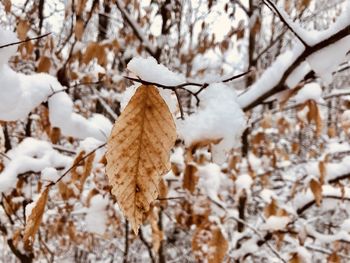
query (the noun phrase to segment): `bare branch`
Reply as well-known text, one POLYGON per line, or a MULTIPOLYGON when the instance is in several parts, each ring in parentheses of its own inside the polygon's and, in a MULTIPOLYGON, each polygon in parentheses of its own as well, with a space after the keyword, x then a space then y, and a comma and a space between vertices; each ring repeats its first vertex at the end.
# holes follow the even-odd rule
POLYGON ((144 33, 142 33, 139 27, 135 21, 134 21, 130 15, 125 9, 125 8, 120 0, 116 0, 115 2, 122 15, 133 31, 136 36, 141 42, 144 46, 147 51, 148 52, 154 57, 156 58, 157 56, 157 51, 151 44, 144 36, 144 33))

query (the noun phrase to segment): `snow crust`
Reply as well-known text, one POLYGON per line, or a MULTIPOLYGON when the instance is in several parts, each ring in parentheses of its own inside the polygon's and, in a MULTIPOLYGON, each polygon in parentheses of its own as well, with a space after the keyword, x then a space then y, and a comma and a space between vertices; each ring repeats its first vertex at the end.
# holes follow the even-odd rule
POLYGON ((260 226, 260 228, 261 230, 272 231, 284 230, 289 222, 290 222, 290 218, 286 216, 270 216, 265 223, 260 226))
POLYGON ((222 83, 215 83, 208 86, 203 92, 199 94, 200 102, 200 106, 197 112, 185 118, 185 120, 179 120, 177 124, 179 136, 184 139, 186 146, 189 146, 194 143, 204 140, 212 140, 221 139, 220 143, 212 146, 214 162, 222 163, 225 159, 226 154, 231 149, 240 145, 240 137, 246 125, 246 120, 243 112, 237 102, 237 97, 235 92, 233 89, 222 83))
MULTIPOLYGON (((328 85, 332 82, 333 74, 336 70, 338 66, 344 59, 350 47, 350 35, 344 38, 329 46, 324 48, 308 57, 307 61, 312 69, 315 71, 318 76, 322 78, 323 82, 328 85)), ((350 12, 349 15, 350 17, 350 12)))
POLYGON ((50 143, 32 138, 28 137, 21 142, 17 147, 7 152, 7 156, 11 159, 6 161, 5 168, 0 174, 0 192, 6 192, 16 186, 17 179, 18 175, 23 173, 30 172, 40 172, 46 168, 52 167, 59 168, 64 168, 68 166, 71 162, 71 158, 61 154, 57 151, 53 149, 50 143))
MULTIPOLYGON (((329 84, 332 79, 332 75, 342 61, 349 50, 350 44, 350 36, 346 36, 338 41, 312 54, 306 58, 306 62, 300 64, 294 71, 290 73, 285 83, 291 88, 298 84, 310 70, 315 71, 318 76, 321 77, 325 84, 329 84)), ((247 92, 242 93, 239 97, 238 101, 242 108, 248 105, 258 97, 275 87, 282 78, 287 69, 289 68, 302 53, 305 49, 304 45, 299 40, 291 50, 285 52, 278 56, 272 64, 253 85, 251 85, 247 92)), ((348 0, 342 14, 336 19, 338 20, 327 29, 322 31, 308 31, 299 27, 288 18, 286 13, 282 10, 279 10, 291 26, 306 43, 310 46, 316 45, 326 39, 350 25, 350 3, 348 0)))
MULTIPOLYGON (((268 91, 276 85, 277 85, 280 80, 285 72, 288 68, 304 50, 304 46, 300 43, 296 43, 295 47, 291 50, 283 53, 279 56, 276 59, 269 68, 266 69, 257 82, 256 82, 250 87, 248 91, 244 93, 239 96, 238 101, 241 107, 244 107, 250 103, 255 98, 260 96, 268 91)), ((300 76, 297 77, 300 78, 300 76)))
POLYGON ((90 203, 90 207, 87 209, 87 213, 85 218, 87 231, 94 233, 100 234, 101 235, 105 233, 106 227, 106 223, 107 217, 106 210, 108 203, 108 198, 101 195, 96 195, 91 198, 90 203))
POLYGON ((221 171, 221 167, 216 164, 212 163, 208 163, 207 165, 201 166, 198 167, 199 183, 200 186, 202 186, 206 193, 208 197, 215 201, 219 203, 222 203, 218 196, 222 180, 223 180, 225 176, 221 171))
MULTIPOLYGON (((94 137, 104 142, 110 132, 112 126, 108 119, 101 115, 96 114, 92 118, 87 119, 74 112, 73 102, 66 92, 64 92, 65 88, 60 85, 56 78, 44 73, 29 75, 18 73, 11 69, 7 64, 9 58, 15 54, 17 47, 12 45, 11 47, 0 49, 0 120, 7 121, 15 121, 21 119, 26 118, 31 111, 43 102, 48 101, 49 107, 49 118, 52 126, 60 128, 63 135, 72 136, 79 139, 83 139, 87 137, 94 137)), ((0 35, 1 43, 11 43, 18 40, 13 32, 0 29, 0 35)))
POLYGON ((143 80, 150 82, 153 82, 169 86, 174 86, 187 82, 184 76, 173 72, 163 65, 159 64, 158 63, 155 58, 151 57, 145 58, 139 57, 135 57, 128 63, 127 68, 137 76, 143 80))
POLYGON ((315 100, 313 101, 320 103, 325 101, 322 98, 322 89, 319 83, 314 82, 312 83, 305 84, 303 88, 298 91, 298 92, 294 97, 294 99, 297 104, 301 104, 307 101, 308 100, 315 100))

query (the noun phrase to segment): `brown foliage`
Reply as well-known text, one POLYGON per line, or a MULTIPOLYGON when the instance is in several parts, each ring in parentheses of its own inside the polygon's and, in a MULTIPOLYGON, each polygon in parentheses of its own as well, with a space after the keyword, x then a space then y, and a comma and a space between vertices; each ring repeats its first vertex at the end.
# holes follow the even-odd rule
POLYGON ((159 194, 159 183, 162 175, 170 170, 169 153, 175 142, 176 136, 176 131, 174 122, 171 114, 166 104, 160 95, 156 87, 143 85, 139 87, 127 106, 115 124, 108 142, 106 155, 107 161, 106 171, 112 188, 112 192, 116 197, 120 207, 126 217, 130 222, 135 233, 137 232, 144 219, 144 215, 150 209, 150 205, 159 194))

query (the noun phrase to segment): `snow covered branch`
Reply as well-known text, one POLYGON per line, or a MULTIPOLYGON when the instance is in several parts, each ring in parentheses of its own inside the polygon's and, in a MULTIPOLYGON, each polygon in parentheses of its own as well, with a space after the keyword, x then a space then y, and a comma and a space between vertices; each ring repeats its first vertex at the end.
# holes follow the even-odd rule
POLYGON ((29 75, 18 73, 11 69, 7 63, 9 58, 15 54, 17 48, 13 45, 7 43, 20 43, 12 32, 0 30, 0 35, 1 39, 0 43, 3 47, 0 51, 0 80, 2 84, 0 91, 0 120, 5 121, 13 121, 26 118, 31 111, 42 103, 47 101, 49 106, 49 116, 52 127, 58 127, 64 135, 71 136, 82 139, 89 137, 93 137, 105 142, 111 128, 111 123, 104 116, 96 114, 91 118, 87 119, 74 112, 74 105, 69 95, 64 92, 65 88, 60 85, 56 78, 44 73, 29 75))
POLYGON ((288 28, 300 41, 306 47, 308 47, 309 46, 301 36, 296 32, 291 24, 291 21, 288 21, 287 17, 286 19, 286 14, 275 5, 272 1, 268 0, 265 0, 263 1, 265 5, 278 15, 281 20, 288 28))
POLYGON ((327 30, 319 32, 313 32, 312 38, 308 38, 308 46, 303 46, 296 43, 293 49, 280 55, 275 61, 247 91, 239 96, 239 102, 242 107, 246 111, 260 104, 265 100, 274 95, 284 90, 288 87, 292 88, 298 84, 310 71, 314 71, 327 82, 329 82, 334 69, 340 64, 350 49, 350 3, 336 22, 327 30))

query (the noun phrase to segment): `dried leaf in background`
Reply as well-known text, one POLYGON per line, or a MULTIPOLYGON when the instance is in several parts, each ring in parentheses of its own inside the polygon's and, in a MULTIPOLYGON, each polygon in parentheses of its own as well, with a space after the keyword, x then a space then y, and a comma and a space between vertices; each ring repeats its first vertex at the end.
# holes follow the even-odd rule
POLYGON ((41 223, 43 214, 45 210, 45 206, 48 198, 49 188, 50 187, 46 187, 44 191, 41 194, 31 212, 26 221, 26 224, 23 238, 24 246, 26 250, 30 250, 33 244, 35 235, 37 232, 41 223))

